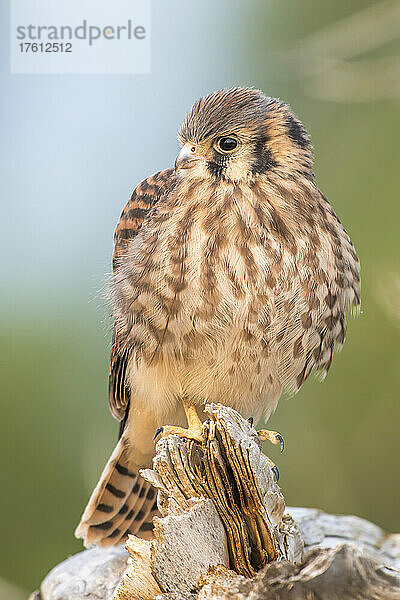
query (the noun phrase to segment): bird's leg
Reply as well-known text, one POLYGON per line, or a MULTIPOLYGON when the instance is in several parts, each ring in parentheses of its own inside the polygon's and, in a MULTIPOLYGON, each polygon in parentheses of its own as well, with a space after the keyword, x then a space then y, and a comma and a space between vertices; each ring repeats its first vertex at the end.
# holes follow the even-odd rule
POLYGON ((158 436, 163 437, 173 434, 202 443, 202 423, 193 404, 185 400, 183 400, 184 409, 186 414, 188 425, 187 429, 180 427, 167 425, 158 428, 154 436, 155 440, 158 436))

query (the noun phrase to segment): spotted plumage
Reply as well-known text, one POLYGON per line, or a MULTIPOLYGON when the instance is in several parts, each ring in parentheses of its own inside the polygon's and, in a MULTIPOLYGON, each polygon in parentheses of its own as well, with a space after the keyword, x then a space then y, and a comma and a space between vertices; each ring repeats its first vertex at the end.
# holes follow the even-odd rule
POLYGON ((110 370, 110 407, 115 417, 122 421, 121 437, 84 514, 77 533, 88 543, 117 543, 129 531, 142 533, 155 510, 153 490, 137 476, 138 468, 150 465, 153 454, 152 433, 163 423, 184 424, 183 401, 188 401, 201 410, 206 402, 224 402, 247 416, 269 417, 284 390, 293 393, 299 389, 313 369, 326 375, 335 350, 343 344, 346 332, 346 312, 359 306, 359 262, 350 239, 328 201, 315 185, 312 167, 312 150, 308 134, 286 105, 253 89, 237 88, 219 91, 197 101, 180 128, 178 135, 182 148, 174 168, 158 173, 139 184, 124 210, 115 235, 114 272, 111 294, 114 328, 110 370))

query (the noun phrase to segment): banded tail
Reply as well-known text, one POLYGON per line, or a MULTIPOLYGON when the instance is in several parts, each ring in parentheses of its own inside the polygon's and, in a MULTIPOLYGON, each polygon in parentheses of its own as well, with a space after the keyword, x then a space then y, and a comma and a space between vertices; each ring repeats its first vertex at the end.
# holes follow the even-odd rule
POLYGON ((156 500, 156 490, 137 473, 132 471, 126 456, 123 439, 120 439, 104 469, 99 481, 91 496, 80 522, 75 532, 75 537, 83 539, 86 547, 93 545, 104 546, 116 545, 123 542, 127 535, 131 533, 143 538, 151 537, 153 516, 158 515, 156 500))

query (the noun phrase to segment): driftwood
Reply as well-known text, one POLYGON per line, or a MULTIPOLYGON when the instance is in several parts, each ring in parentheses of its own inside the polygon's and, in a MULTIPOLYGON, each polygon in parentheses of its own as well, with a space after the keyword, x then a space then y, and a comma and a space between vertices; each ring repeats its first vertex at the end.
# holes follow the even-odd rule
POLYGON ((203 425, 203 444, 171 436, 159 440, 152 470, 144 470, 141 474, 159 490, 158 501, 162 517, 154 519, 154 541, 144 541, 131 535, 126 545, 130 557, 121 549, 88 550, 58 565, 45 579, 36 598, 42 600, 77 600, 81 598, 104 600, 198 600, 237 599, 267 600, 358 599, 363 600, 400 599, 400 534, 387 535, 378 527, 358 517, 333 516, 314 509, 290 508, 285 512, 284 500, 267 459, 262 455, 260 442, 253 427, 236 412, 220 405, 210 405, 206 408, 211 419, 203 425))

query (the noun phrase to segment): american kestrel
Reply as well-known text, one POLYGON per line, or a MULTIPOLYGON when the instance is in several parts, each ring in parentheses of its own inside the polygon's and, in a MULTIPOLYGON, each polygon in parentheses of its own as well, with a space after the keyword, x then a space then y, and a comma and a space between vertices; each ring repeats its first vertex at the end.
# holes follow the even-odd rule
MULTIPOLYGON (((269 419, 283 391, 296 392, 314 369, 327 374, 334 352, 345 340, 347 310, 359 306, 359 261, 350 239, 334 211, 314 182, 311 144, 307 132, 286 104, 247 87, 217 91, 196 101, 180 127, 177 137, 182 147, 173 168, 156 173, 138 185, 124 209, 116 230, 111 295, 114 323, 109 382, 109 401, 112 414, 121 422, 119 441, 90 499, 76 532, 87 544, 118 544, 130 533, 148 537, 156 507, 156 491, 138 475, 139 469, 150 466, 154 453, 154 431, 164 435, 175 433, 201 440, 202 409, 207 401, 231 406, 246 417, 269 419), (186 413, 189 429, 183 429, 186 413)), ((259 437, 279 443, 279 435, 265 430, 259 437)))

